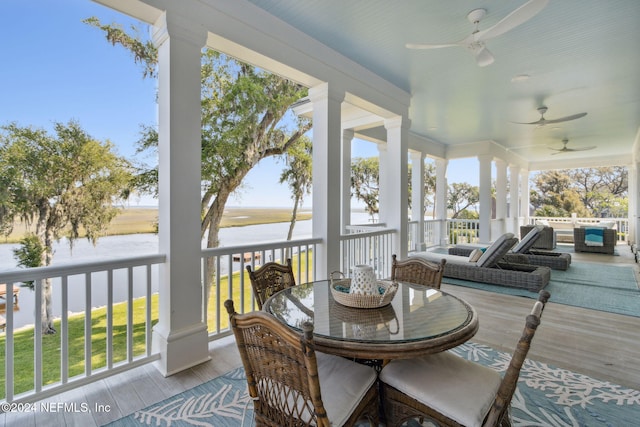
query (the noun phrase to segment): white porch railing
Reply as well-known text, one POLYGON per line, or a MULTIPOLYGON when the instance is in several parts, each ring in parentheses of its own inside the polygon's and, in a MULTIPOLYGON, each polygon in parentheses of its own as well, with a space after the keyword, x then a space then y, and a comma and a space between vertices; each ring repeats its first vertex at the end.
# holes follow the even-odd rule
POLYGON ((374 267, 378 278, 382 278, 389 277, 393 252, 393 236, 396 231, 392 229, 373 227, 375 228, 358 233, 343 235, 340 237, 341 243, 341 256, 340 271, 348 277, 350 276, 350 268, 355 265, 365 264, 374 267))
POLYGON ((5 331, 0 336, 0 348, 4 361, 1 399, 9 402, 41 399, 157 359, 159 355, 152 353, 151 340, 153 320, 152 315, 153 305, 157 303, 152 297, 152 280, 157 274, 157 265, 166 262, 163 254, 116 260, 15 270, 0 273, 0 283, 6 284, 5 313, 5 331), (27 282, 34 282, 34 300, 33 327, 27 326, 16 329, 14 325, 14 315, 15 303, 11 293, 12 287, 27 282), (41 306, 43 283, 50 279, 58 300, 53 302, 60 305, 60 318, 56 321, 58 334, 43 336, 41 326, 42 318, 41 306), (94 334, 98 317, 92 310, 92 296, 101 293, 106 300, 104 319, 105 325, 99 336, 94 334), (114 292, 124 295, 125 323, 121 324, 114 321, 114 292), (76 297, 80 294, 84 294, 83 308, 77 316, 69 313, 71 296, 76 297), (32 372, 15 372, 17 358, 33 360, 32 372), (137 313, 143 310, 142 320, 134 321, 134 305, 137 313), (83 324, 82 332, 78 332, 78 323, 83 324), (133 292, 143 295, 135 298, 133 292), (16 338, 21 346, 16 348, 16 338), (76 327, 70 328, 72 321, 76 327))
POLYGON ((616 226, 618 242, 627 242, 629 233, 629 223, 628 218, 592 218, 570 217, 530 217, 528 224, 532 225, 536 223, 536 221, 543 220, 551 222, 571 224, 573 228, 585 224, 598 224, 600 221, 615 222, 616 226))
MULTIPOLYGON (((13 316, 14 302, 8 293, 5 332, 0 334, 0 349, 4 356, 4 393, 0 399, 10 402, 31 401, 48 397, 56 394, 158 359, 151 349, 152 327, 156 320, 157 265, 165 262, 164 254, 90 263, 82 263, 11 271, 0 273, 0 283, 6 283, 7 289, 24 282, 35 281, 35 307, 40 307, 43 282, 51 278, 61 306, 61 316, 56 321, 58 334, 44 337, 39 326, 42 319, 40 310, 34 310, 33 324, 38 326, 15 329, 13 316), (94 322, 98 317, 93 310, 92 296, 102 292, 106 293, 106 304, 101 315, 107 324, 100 334, 103 338, 96 338, 94 322), (80 320, 69 314, 69 295, 84 293, 84 304, 78 315, 80 320), (33 372, 27 373, 27 385, 24 384, 25 371, 15 372, 17 357, 35 360, 33 372), (72 369, 72 352, 78 353, 70 343, 72 339, 82 341, 81 362, 82 370, 72 369), (32 349, 26 354, 15 346, 17 334, 28 334, 27 338, 19 337, 20 341, 32 343, 32 349), (126 312, 124 325, 114 322, 114 312, 121 303, 126 312), (52 377, 42 363, 45 358, 49 361, 55 359, 55 365, 60 367, 59 372, 52 377), (80 337, 73 337, 69 325, 72 320, 81 322, 83 331, 80 337), (53 339, 59 352, 52 355, 43 341, 53 339), (144 320, 134 322, 134 306, 136 312, 144 311, 144 320), (114 292, 126 295, 122 303, 114 301, 114 292), (143 290, 141 298, 134 298, 134 287, 138 293, 141 286, 143 290), (133 334, 142 327, 143 333, 133 334), (95 363, 93 356, 102 361, 95 363)), ((204 279, 212 266, 215 270, 211 292, 202 309, 203 320, 208 324, 210 341, 230 334, 223 302, 230 296, 240 303, 235 306, 246 312, 256 308, 246 269, 247 265, 257 268, 267 261, 281 261, 291 257, 297 283, 315 280, 314 257, 322 240, 318 238, 202 250, 202 274, 204 279)), ((365 263, 375 266, 379 277, 389 276, 394 230, 378 229, 376 230, 341 236, 341 269, 348 275, 350 266, 365 263)), ((203 285, 203 296, 207 296, 207 289, 203 285)))
POLYGON ((252 311, 257 308, 246 268, 249 264, 254 270, 267 262, 273 261, 283 263, 287 258, 291 257, 296 283, 311 282, 316 278, 314 269, 316 249, 323 239, 317 238, 228 247, 221 247, 203 250, 201 257, 203 284, 208 282, 203 278, 210 277, 211 291, 207 293, 207 286, 203 287, 203 298, 204 304, 202 313, 203 319, 208 325, 210 341, 229 334, 227 313, 223 304, 229 297, 233 298, 236 308, 240 312, 252 311))

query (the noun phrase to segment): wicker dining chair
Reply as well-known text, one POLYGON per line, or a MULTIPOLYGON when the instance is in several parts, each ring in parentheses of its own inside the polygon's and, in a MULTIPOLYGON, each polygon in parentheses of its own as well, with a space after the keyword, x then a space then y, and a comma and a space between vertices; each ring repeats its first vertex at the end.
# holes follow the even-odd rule
POLYGON ((279 291, 296 285, 294 274, 292 268, 291 259, 288 258, 285 265, 274 262, 268 262, 258 269, 254 271, 249 264, 246 266, 254 293, 255 298, 259 309, 261 309, 266 300, 272 295, 279 291))
POLYGON ((248 385, 248 391, 254 407, 255 424, 259 426, 281 427, 328 426, 353 426, 366 419, 371 426, 379 426, 379 401, 377 387, 377 374, 374 369, 339 356, 314 352, 313 325, 307 321, 302 326, 302 335, 278 321, 273 315, 260 311, 241 314, 236 313, 232 300, 227 300, 225 304, 244 368, 248 385))
POLYGON ((510 426, 509 408, 512 397, 516 389, 520 371, 537 328, 545 305, 550 295, 547 291, 541 290, 531 312, 527 317, 525 326, 503 379, 496 370, 470 361, 449 352, 443 352, 419 358, 393 360, 383 368, 380 375, 382 400, 387 426, 399 426, 410 419, 432 419, 445 426, 510 426))
POLYGON ((432 287, 440 290, 441 284, 445 268, 446 260, 442 258, 439 263, 416 257, 414 258, 411 257, 404 260, 398 261, 396 255, 392 254, 392 259, 391 280, 409 282, 432 287))

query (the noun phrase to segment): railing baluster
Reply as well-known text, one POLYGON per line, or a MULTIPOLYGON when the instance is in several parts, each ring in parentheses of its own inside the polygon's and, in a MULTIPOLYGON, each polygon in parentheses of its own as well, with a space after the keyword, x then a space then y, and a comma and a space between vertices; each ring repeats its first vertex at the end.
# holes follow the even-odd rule
MULTIPOLYGON (((14 307, 14 298, 6 297, 5 340, 5 397, 8 402, 13 401, 14 391, 14 307)), ((7 296, 10 288, 12 293, 14 284, 15 283, 7 281, 6 285, 7 287, 7 296)))
POLYGON ((68 319, 68 275, 63 275, 61 282, 61 313, 60 330, 61 352, 61 382, 65 385, 68 381, 68 358, 69 354, 68 349, 68 334, 69 330, 68 319))
MULTIPOLYGON (((152 297, 152 264, 146 264, 146 290, 145 294, 146 298, 145 334, 146 350, 146 355, 151 357, 152 351, 152 304, 153 306, 152 297)), ((204 321, 206 324, 206 317, 204 321)), ((206 300, 205 302, 205 308, 206 306, 206 300)))
POLYGON ((85 361, 85 376, 90 376, 92 372, 92 309, 91 311, 92 303, 92 274, 88 271, 85 275, 85 318, 84 327, 85 361))
POLYGON ((113 269, 109 269, 107 277, 107 294, 106 317, 107 324, 106 327, 106 363, 107 369, 113 369, 113 269))
POLYGON ((134 348, 133 341, 133 278, 133 267, 129 267, 127 270, 128 274, 127 281, 128 281, 127 304, 127 328, 126 326, 127 334, 127 361, 132 363, 134 355, 133 352, 134 348))
POLYGON ((35 309, 34 340, 34 390, 39 393, 42 389, 42 313, 42 303, 43 279, 39 279, 34 282, 35 288, 35 301, 34 305, 35 309))

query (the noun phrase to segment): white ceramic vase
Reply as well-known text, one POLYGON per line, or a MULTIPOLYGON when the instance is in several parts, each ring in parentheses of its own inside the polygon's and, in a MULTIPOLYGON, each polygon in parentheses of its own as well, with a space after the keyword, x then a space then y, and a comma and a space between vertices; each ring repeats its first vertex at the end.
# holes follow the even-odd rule
POLYGON ((373 268, 367 265, 357 265, 352 268, 352 274, 350 288, 350 293, 368 295, 374 294, 376 286, 376 277, 373 268))

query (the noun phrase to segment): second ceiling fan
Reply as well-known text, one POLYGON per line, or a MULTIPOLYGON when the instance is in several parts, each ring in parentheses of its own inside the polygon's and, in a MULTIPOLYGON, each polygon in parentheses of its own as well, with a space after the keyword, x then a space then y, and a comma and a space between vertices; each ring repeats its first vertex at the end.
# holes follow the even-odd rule
POLYGON ((541 116, 539 120, 532 122, 513 122, 517 124, 536 125, 541 127, 547 124, 551 124, 564 122, 574 120, 586 116, 588 113, 584 112, 576 114, 555 119, 546 119, 544 116, 548 109, 545 105, 537 109, 541 116))
POLYGON ((563 146, 562 148, 547 147, 550 149, 556 151, 550 155, 554 155, 568 152, 583 151, 591 150, 597 148, 596 146, 592 146, 579 148, 568 148, 567 145, 569 141, 566 137, 562 140, 563 146))

